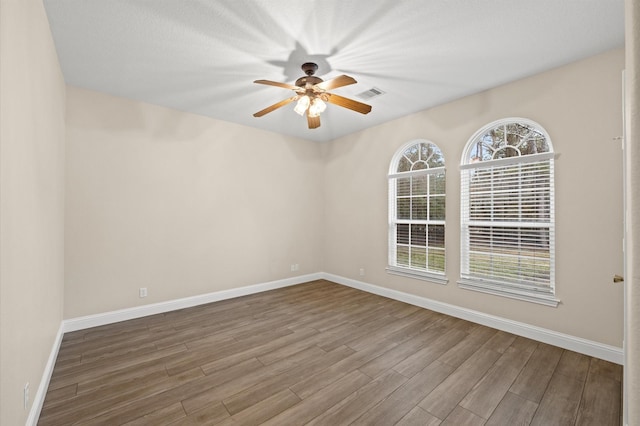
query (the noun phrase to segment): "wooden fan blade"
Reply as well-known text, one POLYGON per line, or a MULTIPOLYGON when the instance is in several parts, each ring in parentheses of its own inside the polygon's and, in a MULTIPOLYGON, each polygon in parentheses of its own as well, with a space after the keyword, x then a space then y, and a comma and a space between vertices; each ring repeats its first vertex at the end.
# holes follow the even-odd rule
POLYGON ((255 80, 254 83, 268 85, 275 86, 279 87, 296 91, 298 91, 301 89, 300 87, 285 83, 278 82, 267 80, 255 80))
POLYGON ((272 105, 264 109, 253 114, 254 117, 260 117, 279 108, 292 102, 296 100, 297 96, 294 96, 289 98, 272 105))
POLYGON ((342 75, 335 78, 316 84, 314 87, 324 90, 331 90, 336 88, 345 86, 357 83, 355 79, 346 75, 342 75))
POLYGON ((371 106, 357 101, 334 94, 327 93, 322 97, 326 96, 327 102, 364 114, 366 114, 370 112, 372 108, 371 106))
POLYGON ((313 117, 311 116, 307 113, 307 117, 308 125, 309 129, 314 129, 320 127, 320 117, 318 116, 313 117))

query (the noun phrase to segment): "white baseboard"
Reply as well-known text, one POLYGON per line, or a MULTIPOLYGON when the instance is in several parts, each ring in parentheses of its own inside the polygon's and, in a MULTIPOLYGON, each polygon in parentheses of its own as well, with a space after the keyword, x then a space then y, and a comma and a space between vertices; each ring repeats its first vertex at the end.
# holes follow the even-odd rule
POLYGON ((36 426, 40 415, 53 371, 64 333, 63 326, 61 324, 54 340, 53 345, 44 370, 36 393, 33 400, 26 422, 26 426, 36 426))
POLYGON ((294 285, 316 280, 322 277, 321 273, 314 273, 305 275, 247 286, 189 297, 108 312, 63 320, 62 325, 64 332, 70 332, 142 317, 200 305, 275 289, 294 285))
POLYGON ((322 278, 340 284, 431 310, 511 333, 545 343, 622 365, 624 362, 623 349, 531 325, 503 318, 418 296, 327 273, 321 273, 322 278))

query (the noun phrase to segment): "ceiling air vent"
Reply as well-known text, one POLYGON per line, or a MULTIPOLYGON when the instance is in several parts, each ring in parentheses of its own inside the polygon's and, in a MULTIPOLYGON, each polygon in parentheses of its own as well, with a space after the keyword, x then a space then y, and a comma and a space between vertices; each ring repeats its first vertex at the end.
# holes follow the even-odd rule
POLYGON ((358 94, 356 96, 364 100, 367 100, 380 95, 384 94, 386 92, 384 92, 378 88, 374 87, 372 87, 372 88, 368 90, 358 94))

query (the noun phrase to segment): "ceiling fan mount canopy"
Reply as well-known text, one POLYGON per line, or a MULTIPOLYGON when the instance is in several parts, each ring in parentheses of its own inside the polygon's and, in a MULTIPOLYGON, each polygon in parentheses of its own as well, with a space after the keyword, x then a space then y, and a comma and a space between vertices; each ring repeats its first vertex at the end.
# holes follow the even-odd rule
POLYGON ((308 62, 303 64, 302 63, 301 69, 304 71, 306 75, 311 76, 315 74, 315 73, 318 69, 318 65, 312 62, 308 62))
POLYGON ((254 117, 260 117, 292 102, 297 101, 297 105, 294 109, 299 115, 307 115, 308 127, 312 129, 320 127, 320 115, 326 107, 325 102, 340 106, 364 114, 371 112, 371 106, 360 102, 327 92, 329 90, 356 83, 355 79, 346 75, 342 75, 326 81, 314 75, 318 68, 317 64, 310 62, 302 64, 301 68, 305 75, 296 80, 295 85, 267 80, 257 80, 253 83, 269 85, 292 90, 297 94, 289 98, 272 105, 254 114, 254 117))

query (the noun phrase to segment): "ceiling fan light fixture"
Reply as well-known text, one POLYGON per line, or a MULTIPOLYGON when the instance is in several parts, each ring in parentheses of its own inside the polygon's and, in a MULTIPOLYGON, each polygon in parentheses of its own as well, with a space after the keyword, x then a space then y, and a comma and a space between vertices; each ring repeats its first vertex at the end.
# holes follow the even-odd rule
POLYGON ((309 115, 314 116, 318 116, 323 112, 326 110, 326 104, 319 97, 315 97, 317 98, 314 98, 309 108, 309 115))
POLYGON ((311 102, 311 101, 309 97, 310 96, 304 95, 299 98, 296 106, 294 109, 295 112, 302 116, 306 111, 308 109, 311 102))

